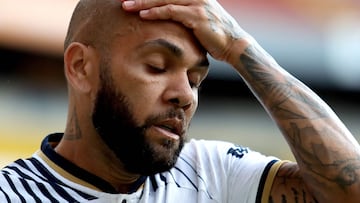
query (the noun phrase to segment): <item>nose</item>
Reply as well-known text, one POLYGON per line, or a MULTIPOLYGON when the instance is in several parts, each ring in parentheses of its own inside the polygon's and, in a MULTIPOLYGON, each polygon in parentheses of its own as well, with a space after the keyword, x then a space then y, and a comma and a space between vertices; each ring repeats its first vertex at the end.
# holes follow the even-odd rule
POLYGON ((176 74, 175 76, 168 80, 168 85, 164 94, 164 99, 165 97, 166 102, 177 107, 177 108, 181 108, 185 111, 189 109, 194 105, 196 104, 197 98, 197 90, 193 89, 190 84, 189 81, 188 77, 186 73, 182 73, 184 74, 176 74))

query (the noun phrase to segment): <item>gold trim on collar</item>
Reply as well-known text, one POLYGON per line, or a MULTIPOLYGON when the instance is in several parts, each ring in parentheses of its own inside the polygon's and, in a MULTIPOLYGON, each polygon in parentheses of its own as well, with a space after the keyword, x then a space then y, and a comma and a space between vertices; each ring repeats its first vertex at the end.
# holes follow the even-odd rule
POLYGON ((48 166, 58 173, 60 175, 66 179, 77 184, 79 184, 85 187, 98 191, 102 192, 103 191, 93 185, 71 174, 63 169, 48 158, 43 152, 39 150, 39 151, 36 152, 37 155, 48 164, 48 166))

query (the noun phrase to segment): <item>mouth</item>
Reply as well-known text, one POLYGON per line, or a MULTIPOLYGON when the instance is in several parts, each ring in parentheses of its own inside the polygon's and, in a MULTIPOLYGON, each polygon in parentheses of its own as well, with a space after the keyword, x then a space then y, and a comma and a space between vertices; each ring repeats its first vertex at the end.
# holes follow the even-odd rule
POLYGON ((164 121, 163 121, 154 125, 154 127, 158 129, 159 132, 165 136, 169 137, 173 139, 179 139, 184 133, 184 126, 183 122, 177 119, 172 119, 164 121))
POLYGON ((178 132, 173 126, 164 124, 165 125, 158 125, 157 127, 161 128, 172 133, 177 134, 178 134, 178 132))

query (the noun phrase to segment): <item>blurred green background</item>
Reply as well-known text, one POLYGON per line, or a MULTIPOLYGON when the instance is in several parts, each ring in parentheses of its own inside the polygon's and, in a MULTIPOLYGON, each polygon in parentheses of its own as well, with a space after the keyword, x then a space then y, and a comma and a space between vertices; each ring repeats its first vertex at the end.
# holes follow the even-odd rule
MULTIPOLYGON (((356 137, 360 141, 360 23, 360 2, 356 0, 289 0, 219 0, 240 23, 243 28, 253 35, 264 48, 287 70, 303 81, 320 95, 335 111, 356 137)), ((22 1, 0 0, 0 167, 20 157, 28 157, 37 150, 43 137, 52 132, 62 132, 65 126, 67 110, 67 97, 65 80, 63 75, 62 44, 70 16, 76 0, 49 1, 45 0, 22 1)), ((190 133, 191 138, 224 140, 247 146, 264 153, 286 159, 293 159, 289 149, 276 126, 249 91, 239 76, 228 66, 212 60, 211 71, 200 92, 200 106, 191 126, 190 133)))

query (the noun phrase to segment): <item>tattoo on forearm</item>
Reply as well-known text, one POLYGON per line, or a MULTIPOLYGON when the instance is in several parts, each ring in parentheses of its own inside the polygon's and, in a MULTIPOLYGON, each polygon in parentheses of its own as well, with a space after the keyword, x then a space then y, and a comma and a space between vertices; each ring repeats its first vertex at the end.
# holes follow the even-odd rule
MULTIPOLYGON (((342 168, 341 172, 336 178, 336 182, 340 185, 344 187, 345 186, 349 186, 353 184, 358 181, 358 177, 359 178, 356 172, 356 170, 359 170, 360 168, 359 163, 355 164, 349 164, 342 168)), ((350 160, 349 162, 354 162, 350 160)), ((357 160, 356 160, 357 162, 359 161, 357 160)))
MULTIPOLYGON (((248 46, 239 58, 239 66, 243 67, 243 76, 258 98, 267 106, 268 110, 275 118, 281 130, 286 136, 289 143, 295 148, 294 155, 312 174, 310 179, 317 185, 322 184, 334 183, 344 190, 349 186, 360 182, 359 176, 360 164, 360 157, 354 153, 353 155, 347 154, 345 160, 342 149, 353 145, 349 144, 347 139, 341 140, 340 138, 341 143, 326 143, 327 140, 338 140, 331 137, 334 136, 341 136, 344 132, 331 117, 331 113, 324 104, 315 94, 299 81, 288 74, 279 74, 280 70, 267 53, 260 50, 254 46, 248 46), (326 173, 323 172, 326 167, 326 173)), ((287 202, 285 195, 282 202, 287 202)))
MULTIPOLYGON (((357 171, 360 170, 360 157, 357 157, 345 159, 337 158, 341 152, 338 150, 333 150, 330 148, 325 146, 321 140, 314 140, 311 144, 310 149, 305 148, 303 145, 310 136, 320 137, 320 135, 314 136, 320 132, 315 131, 313 127, 309 127, 299 128, 296 123, 290 123, 291 128, 287 130, 286 134, 289 135, 289 140, 293 146, 297 149, 297 155, 310 171, 327 180, 335 183, 344 189, 347 187, 360 181, 358 175, 357 171), (334 174, 330 173, 328 174, 324 174, 323 171, 318 171, 319 168, 328 168, 331 172, 339 171, 334 174)), ((338 133, 334 132, 330 132, 329 130, 324 130, 319 133, 323 136, 329 137, 338 133)))
POLYGON ((208 19, 208 21, 213 32, 224 32, 233 39, 239 39, 245 35, 244 32, 239 26, 235 19, 225 11, 219 3, 215 1, 214 1, 210 3, 212 4, 205 4, 205 9, 208 19), (215 10, 217 11, 212 11, 215 10))
POLYGON ((266 97, 276 98, 275 99, 269 109, 280 118, 283 119, 304 119, 309 118, 311 119, 324 117, 328 117, 328 114, 324 108, 316 102, 315 102, 303 93, 297 91, 295 87, 303 87, 303 85, 290 76, 277 79, 275 78, 277 74, 268 69, 272 64, 264 59, 269 57, 252 46, 246 49, 244 53, 240 57, 240 61, 249 75, 251 80, 252 86, 256 91, 258 97, 263 98, 265 103, 267 101, 266 97), (290 110, 286 105, 286 104, 289 99, 296 100, 301 107, 301 111, 290 110))
POLYGON ((70 119, 67 127, 67 131, 64 134, 64 139, 69 140, 76 140, 81 138, 82 137, 82 133, 80 128, 78 118, 76 112, 76 107, 74 107, 73 112, 70 119))

